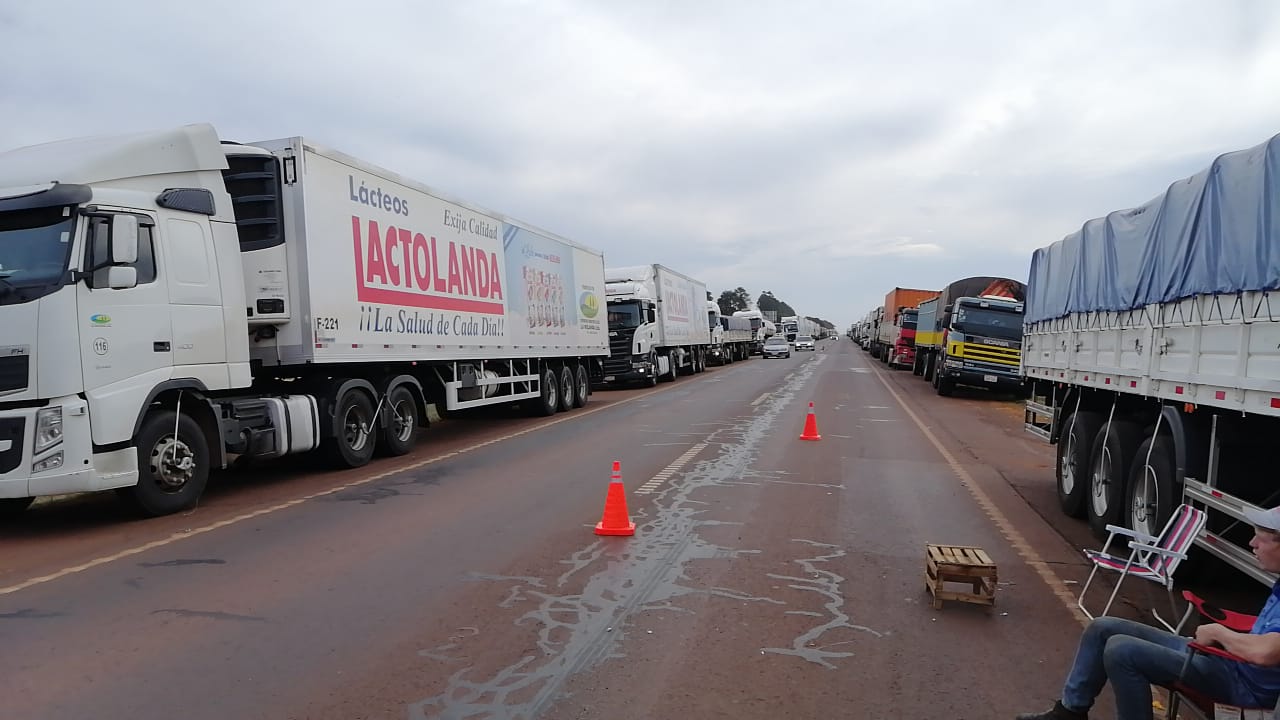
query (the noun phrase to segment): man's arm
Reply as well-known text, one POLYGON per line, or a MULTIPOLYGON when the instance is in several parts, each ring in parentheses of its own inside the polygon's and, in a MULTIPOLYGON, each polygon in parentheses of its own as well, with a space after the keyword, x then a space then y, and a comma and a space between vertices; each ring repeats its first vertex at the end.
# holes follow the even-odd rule
POLYGON ((1207 624, 1196 628, 1195 640, 1202 644, 1220 646, 1228 652, 1241 658, 1249 663, 1264 666, 1280 665, 1280 631, 1261 634, 1253 634, 1236 632, 1217 624, 1207 624))

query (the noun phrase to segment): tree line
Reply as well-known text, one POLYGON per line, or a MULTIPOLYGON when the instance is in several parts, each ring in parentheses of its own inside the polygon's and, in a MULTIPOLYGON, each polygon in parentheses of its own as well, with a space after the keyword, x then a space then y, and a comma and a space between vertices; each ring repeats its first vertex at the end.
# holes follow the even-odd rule
MULTIPOLYGON (((737 311, 751 309, 752 305, 750 293, 743 287, 740 286, 732 290, 724 290, 716 301, 723 315, 731 315, 737 311)), ((755 308, 764 313, 775 312, 777 318, 799 315, 788 303, 779 299, 770 291, 766 290, 761 293, 754 303, 755 308)), ((828 321, 814 316, 804 316, 808 319, 817 323, 823 328, 834 330, 834 324, 828 321)), ((710 292, 707 299, 711 299, 710 292)))

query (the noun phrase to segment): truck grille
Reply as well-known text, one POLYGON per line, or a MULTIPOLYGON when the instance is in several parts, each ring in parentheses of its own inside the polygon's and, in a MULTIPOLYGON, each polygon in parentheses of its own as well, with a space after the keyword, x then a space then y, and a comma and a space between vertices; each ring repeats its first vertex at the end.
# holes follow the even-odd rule
POLYGON ((605 374, 617 374, 629 371, 631 367, 631 351, 635 330, 610 331, 610 355, 604 362, 605 374))
POLYGON ((0 356, 0 392, 3 392, 26 389, 28 385, 30 356, 26 354, 12 355, 0 356))
POLYGON ((10 441, 8 450, 0 451, 0 475, 10 472, 18 467, 23 456, 24 440, 25 418, 9 418, 0 420, 0 441, 10 441))
POLYGON ((1020 362, 1020 347, 1000 347, 970 342, 962 343, 962 350, 959 356, 967 360, 986 362, 1014 366, 1018 366, 1020 362))

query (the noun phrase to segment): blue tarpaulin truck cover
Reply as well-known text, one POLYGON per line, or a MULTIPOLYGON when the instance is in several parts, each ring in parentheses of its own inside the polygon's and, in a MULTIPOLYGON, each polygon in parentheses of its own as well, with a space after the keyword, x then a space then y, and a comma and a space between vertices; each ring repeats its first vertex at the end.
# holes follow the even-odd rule
POLYGON ((1265 142, 1252 148, 1219 156, 1206 170, 1174 183, 1163 193, 1140 207, 1118 211, 1086 222, 1080 230, 1051 245, 1034 251, 1029 272, 1025 321, 1029 324, 1078 312, 1127 310, 1204 294, 1280 289, 1280 134, 1265 142))

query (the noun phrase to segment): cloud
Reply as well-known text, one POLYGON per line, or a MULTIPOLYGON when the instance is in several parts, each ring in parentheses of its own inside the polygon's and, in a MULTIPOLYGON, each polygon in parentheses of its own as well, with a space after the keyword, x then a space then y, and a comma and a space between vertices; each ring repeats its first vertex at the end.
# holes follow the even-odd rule
POLYGON ((896 286, 939 287, 965 274, 1025 275, 1031 252, 1107 212, 1142 203, 1221 153, 1255 145, 1279 130, 1280 6, 1270 3, 1111 3, 1083 9, 1044 0, 1014 3, 956 1, 743 3, 729 1, 608 3, 562 0, 456 3, 227 3, 203 13, 157 0, 66 8, 30 2, 1 10, 0 135, 8 147, 61 137, 210 121, 228 138, 246 141, 300 135, 604 251, 609 265, 660 262, 722 288, 770 289, 800 311, 848 325, 896 286))

